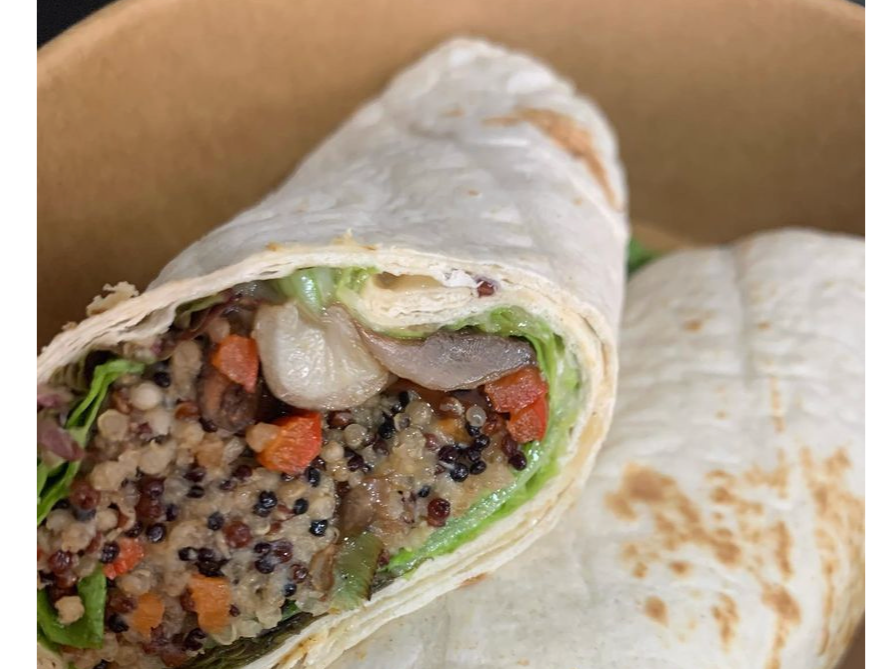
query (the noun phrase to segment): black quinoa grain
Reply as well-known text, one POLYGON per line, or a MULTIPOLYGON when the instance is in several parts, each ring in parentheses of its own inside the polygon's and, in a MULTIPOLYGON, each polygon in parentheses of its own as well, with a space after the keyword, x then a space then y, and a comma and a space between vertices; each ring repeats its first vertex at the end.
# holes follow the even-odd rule
POLYGON ((179 514, 179 507, 175 504, 170 503, 166 506, 165 511, 165 517, 168 522, 174 521, 178 518, 179 514))
POLYGON ((225 520, 223 514, 217 511, 208 516, 206 523, 207 524, 207 528, 213 531, 217 531, 222 529, 225 523, 225 520))
POLYGON ((305 476, 307 480, 311 486, 316 487, 319 485, 321 478, 321 474, 319 470, 313 467, 308 467, 305 471, 305 476))
POLYGON ((140 520, 145 522, 159 519, 165 515, 165 508, 161 498, 153 497, 146 493, 142 493, 135 507, 136 514, 140 520))
POLYGON ((54 504, 52 508, 53 510, 62 509, 68 509, 72 506, 68 499, 61 499, 54 504))
POLYGON ((193 547, 186 547, 179 549, 178 554, 179 560, 188 562, 195 561, 198 557, 198 551, 193 547))
POLYGON ((257 571, 263 574, 270 574, 276 569, 276 561, 274 557, 270 555, 266 555, 255 561, 254 566, 257 571))
POLYGON ((365 459, 358 453, 353 455, 348 459, 347 463, 347 467, 350 472, 356 471, 362 468, 365 464, 365 459))
POLYGON ((190 468, 184 475, 184 478, 189 481, 195 483, 199 483, 206 477, 206 468, 200 465, 194 464, 190 468))
POLYGON ((115 613, 108 617, 106 624, 109 630, 115 633, 121 633, 125 632, 129 629, 129 625, 125 621, 120 614, 115 613))
POLYGON ((327 466, 327 462, 320 456, 318 456, 311 461, 310 466, 318 469, 326 472, 327 466))
POLYGON ((252 477, 253 472, 253 468, 249 465, 245 464, 241 464, 234 470, 233 475, 236 479, 243 481, 248 479, 252 477))
POLYGON ((401 409, 405 409, 411 401, 411 394, 406 390, 402 390, 404 391, 399 392, 398 397, 399 404, 401 409))
POLYGON ((374 442, 372 447, 373 451, 379 455, 385 455, 389 454, 390 450, 389 446, 385 440, 381 438, 377 438, 374 442))
POLYGON ((271 491, 263 490, 258 495, 257 505, 262 508, 267 509, 271 509, 275 507, 278 502, 276 494, 271 491))
POLYGON ((222 575, 221 570, 226 561, 224 560, 211 560, 205 561, 200 559, 196 564, 200 574, 207 577, 218 577, 222 575))
POLYGON ((210 561, 215 560, 216 556, 216 552, 211 548, 207 547, 203 547, 198 550, 198 559, 204 561, 210 561))
POLYGON ((99 561, 104 564, 108 564, 114 561, 117 557, 120 551, 119 546, 116 542, 112 541, 104 544, 100 553, 99 561))
POLYGON ((310 524, 309 530, 311 534, 317 537, 321 537, 325 535, 328 525, 328 520, 321 519, 323 520, 313 520, 310 524))
POLYGON ((447 445, 440 448, 438 452, 438 459, 442 462, 449 463, 453 463, 458 459, 459 451, 453 446, 447 445))
POLYGON ((481 474, 486 471, 487 465, 485 461, 481 460, 473 463, 469 471, 471 475, 477 475, 481 474))
POLYGON ((280 472, 280 478, 282 482, 289 482, 293 481, 296 477, 295 475, 290 474, 286 472, 282 472, 281 474, 280 472))
POLYGON ((383 439, 388 439, 393 437, 397 431, 392 417, 386 416, 383 422, 378 429, 378 435, 383 439))
POLYGON ((295 515, 302 515, 308 511, 309 505, 308 501, 304 498, 298 498, 294 503, 293 507, 293 511, 295 515))
POLYGON ((207 637, 207 635, 201 628, 193 628, 186 636, 183 642, 183 647, 188 650, 197 651, 202 649, 204 645, 204 641, 207 637))
POLYGON ((96 665, 94 665, 92 669, 108 669, 109 665, 108 661, 104 660, 100 660, 96 665))
POLYGON ((468 435, 474 438, 481 436, 481 427, 474 426, 469 423, 465 423, 465 429, 468 435))
POLYGON ((268 542, 259 542, 254 545, 253 550, 256 554, 261 555, 266 555, 272 550, 272 545, 268 542))
POLYGON ((468 477, 469 471, 467 466, 459 462, 460 463, 455 463, 450 473, 450 477, 456 482, 463 482, 468 477))
POLYGON ((226 479, 219 484, 219 489, 223 491, 231 491, 235 489, 236 483, 234 479, 230 478, 226 479))
POLYGON ((465 456, 470 463, 476 463, 480 461, 482 456, 481 449, 472 446, 463 452, 465 456))
POLYGON ((519 447, 517 443, 513 438, 508 435, 505 435, 501 443, 501 449, 504 454, 510 458, 515 454, 519 452, 519 447))
POLYGON ((165 371, 158 371, 153 375, 152 379, 155 384, 162 388, 168 388, 171 384, 171 377, 169 373, 165 371))
POLYGON ((123 533, 127 538, 134 538, 138 537, 141 533, 143 529, 143 523, 138 520, 134 522, 133 526, 123 533))
POLYGON ((431 491, 431 487, 427 485, 425 485, 417 492, 417 496, 421 498, 424 498, 428 497, 431 491))
POLYGON ((159 543, 166 537, 166 528, 162 523, 157 523, 150 526, 146 529, 146 536, 150 543, 159 543))
POLYGON ((164 479, 157 477, 143 477, 139 483, 139 488, 141 493, 149 498, 156 499, 161 497, 165 488, 164 479))
POLYGON ((527 460, 525 456, 522 451, 518 451, 509 457, 509 463, 514 469, 519 470, 524 470, 527 465, 527 460))
POLYGON ((472 443, 472 447, 482 449, 484 449, 489 446, 490 442, 490 438, 484 434, 480 434, 474 438, 472 443))
POLYGON ((238 617, 240 614, 240 610, 236 605, 232 604, 229 608, 229 616, 232 617, 238 617))
POLYGON ((76 507, 73 510, 73 514, 75 518, 79 522, 87 522, 91 520, 95 517, 97 512, 95 508, 89 509, 84 509, 76 507))
POLYGON ((296 583, 289 581, 284 584, 283 590, 283 594, 285 598, 291 597, 296 594, 297 588, 296 583))
POLYGON ((204 497, 205 493, 205 490, 203 486, 196 484, 190 487, 187 493, 187 497, 195 499, 204 497))
POLYGON ((258 503, 253 506, 252 512, 256 515, 262 518, 268 517, 271 513, 273 509, 265 508, 258 503))

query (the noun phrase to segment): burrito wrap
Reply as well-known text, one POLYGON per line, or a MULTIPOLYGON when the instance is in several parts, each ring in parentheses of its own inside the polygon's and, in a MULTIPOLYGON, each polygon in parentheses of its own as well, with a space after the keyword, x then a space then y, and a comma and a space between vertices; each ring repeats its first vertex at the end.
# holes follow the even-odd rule
POLYGON ((396 275, 419 275, 432 278, 440 287, 392 301, 361 305, 363 323, 372 328, 446 324, 505 305, 518 306, 547 322, 562 337, 581 369, 580 417, 560 455, 559 472, 532 499, 453 552, 425 563, 383 589, 361 608, 320 618, 291 640, 250 667, 323 666, 390 619, 418 608, 437 596, 508 561, 551 528, 574 497, 590 469, 611 419, 617 372, 615 331, 622 303, 627 228, 624 181, 614 139, 600 112, 539 62, 480 41, 456 40, 440 48, 397 77, 381 96, 364 107, 302 164, 299 170, 265 200, 186 249, 164 269, 149 290, 60 333, 38 358, 38 384, 94 347, 144 339, 168 328, 178 306, 244 282, 287 276, 302 267, 370 267, 396 275), (479 300, 475 289, 481 278, 498 286, 495 295, 479 300))
POLYGON ((641 270, 629 284, 623 327, 621 392, 609 438, 580 500, 549 536, 517 560, 482 581, 448 595, 410 617, 394 621, 344 656, 335 666, 425 668, 547 666, 654 669, 698 667, 810 669, 835 668, 856 631, 864 611, 864 240, 798 230, 763 233, 727 248, 680 251, 641 270))

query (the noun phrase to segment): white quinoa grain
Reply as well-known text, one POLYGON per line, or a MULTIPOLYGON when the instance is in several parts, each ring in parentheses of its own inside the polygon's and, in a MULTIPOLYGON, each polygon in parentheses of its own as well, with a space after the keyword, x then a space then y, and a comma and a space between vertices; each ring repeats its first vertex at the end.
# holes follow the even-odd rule
POLYGON ((160 404, 163 398, 162 390, 155 384, 148 381, 140 383, 131 390, 130 395, 131 404, 136 408, 143 411, 147 411, 156 407, 160 404))
POLYGON ((194 399, 195 393, 195 380, 202 366, 202 354, 200 346, 193 340, 178 342, 171 356, 170 370, 173 390, 182 399, 194 399))
POLYGON ((127 416, 118 411, 113 409, 109 409, 101 414, 98 418, 97 423, 98 431, 102 436, 111 441, 120 441, 124 439, 128 432, 129 420, 127 416))
POLYGON ((174 457, 176 449, 175 443, 170 441, 161 444, 155 443, 151 443, 142 449, 139 464, 139 468, 143 473, 151 475, 158 475, 163 473, 174 457))
POLYGON ((356 448, 362 445, 368 433, 367 428, 361 425, 355 423, 346 427, 343 432, 346 445, 352 448, 356 448))
POLYGON ((147 569, 138 568, 128 573, 118 577, 115 581, 116 584, 122 591, 131 596, 138 596, 144 594, 152 589, 153 579, 151 572, 147 569))
POLYGON ((73 521, 71 514, 66 510, 62 509, 57 509, 50 512, 46 518, 45 523, 46 528, 52 532, 59 532, 65 528, 69 523, 73 521))
POLYGON ((321 450, 321 454, 326 463, 330 464, 344 457, 344 448, 339 442, 331 441, 326 444, 321 450))
POLYGON ((266 423, 258 423, 248 427, 245 435, 248 446, 256 453, 262 452, 266 447, 278 435, 280 428, 274 425, 266 423))
POLYGON ((96 517, 96 526, 98 531, 103 533, 117 526, 118 519, 118 515, 115 510, 106 508, 99 511, 96 517))
POLYGON ((126 465, 122 463, 113 461, 98 463, 90 474, 90 483, 96 490, 109 492, 118 490, 121 486, 124 480, 135 473, 135 467, 131 469, 126 465))
POLYGON ((172 425, 173 417, 171 412, 162 406, 156 406, 145 413, 145 418, 154 435, 165 435, 169 434, 172 425))
POLYGON ((55 602, 55 607, 58 613, 60 623, 64 625, 69 625, 77 621, 84 615, 85 609, 80 597, 72 595, 63 597, 55 602))
POLYGON ((410 402, 405 411, 410 420, 412 425, 422 428, 426 427, 431 421, 433 413, 432 409, 428 403, 422 400, 415 400, 410 402))
POLYGON ((74 552, 85 550, 92 540, 95 534, 95 520, 87 522, 73 522, 64 529, 61 534, 61 546, 63 550, 74 552))
POLYGON ((477 405, 473 405, 468 408, 465 414, 465 418, 468 424, 474 427, 481 427, 485 424, 487 417, 484 409, 477 405))

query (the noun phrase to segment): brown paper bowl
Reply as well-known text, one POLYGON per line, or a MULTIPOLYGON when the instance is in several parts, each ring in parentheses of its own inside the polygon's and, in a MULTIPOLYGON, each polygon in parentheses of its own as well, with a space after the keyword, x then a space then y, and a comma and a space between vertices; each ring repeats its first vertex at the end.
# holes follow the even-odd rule
MULTIPOLYGON (((620 0, 361 0, 122 0, 59 37, 38 51, 38 336, 42 345, 67 321, 82 318, 84 306, 104 283, 126 279, 141 287, 182 247, 250 204, 281 180, 302 156, 403 66, 443 39, 459 33, 483 36, 530 51, 551 63, 602 105, 617 130, 630 182, 631 210, 637 233, 659 247, 726 241, 756 229, 796 224, 861 233, 864 228, 864 11, 841 0, 667 0, 631 3, 620 0)), ((862 642, 849 668, 863 667, 862 642)))

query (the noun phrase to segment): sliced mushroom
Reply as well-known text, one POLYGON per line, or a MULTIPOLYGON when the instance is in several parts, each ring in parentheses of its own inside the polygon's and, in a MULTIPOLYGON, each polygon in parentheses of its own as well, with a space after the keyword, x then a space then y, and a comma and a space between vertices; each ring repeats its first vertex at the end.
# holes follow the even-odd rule
POLYGON ((197 384, 198 404, 202 418, 209 423, 221 429, 236 433, 242 431, 255 420, 259 398, 257 393, 249 393, 244 387, 229 380, 211 365, 206 363, 197 384))
POLYGON ((412 381, 426 388, 445 391, 460 389, 469 389, 501 377, 521 367, 535 362, 535 354, 530 344, 522 340, 483 333, 438 331, 423 339, 399 339, 360 329, 362 338, 371 352, 385 367, 398 376, 412 381))
POLYGON ((282 305, 262 305, 258 311, 253 336, 257 342, 265 380, 272 393, 282 401, 300 408, 327 411, 352 407, 375 395, 390 382, 390 373, 366 349, 353 322, 342 307, 334 306, 327 309, 325 315, 316 321, 304 316, 295 304, 290 302, 282 305))

